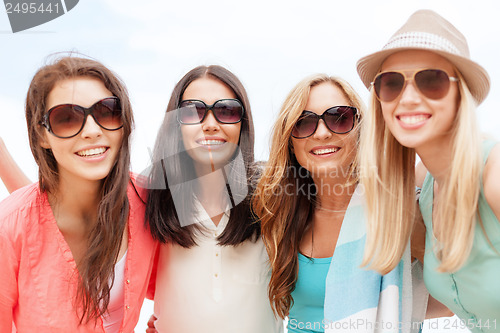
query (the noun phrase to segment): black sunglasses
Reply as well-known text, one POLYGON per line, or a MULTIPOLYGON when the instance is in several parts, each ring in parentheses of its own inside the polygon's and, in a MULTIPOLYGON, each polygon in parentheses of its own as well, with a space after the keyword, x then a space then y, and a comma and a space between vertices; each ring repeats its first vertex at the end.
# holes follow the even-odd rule
POLYGON ((292 135, 294 138, 301 139, 306 138, 314 134, 317 129, 320 118, 323 120, 327 128, 332 132, 338 134, 344 134, 349 132, 354 128, 355 120, 358 116, 358 111, 355 107, 349 106, 334 106, 323 112, 323 114, 319 115, 313 112, 304 110, 295 125, 292 131, 292 135))
POLYGON ((384 102, 390 102, 399 97, 406 87, 406 82, 412 78, 418 90, 427 98, 435 100, 445 97, 449 90, 450 85, 450 81, 457 82, 458 78, 449 76, 445 71, 438 69, 424 69, 422 70, 414 71, 411 76, 407 76, 404 71, 392 71, 379 73, 375 78, 372 84, 375 90, 375 93, 378 100, 384 102))
POLYGON ((91 115, 96 123, 102 128, 111 131, 118 130, 123 126, 122 111, 120 100, 116 97, 108 97, 97 102, 88 108, 73 104, 64 104, 55 106, 48 110, 42 119, 41 123, 50 133, 59 138, 70 138, 76 136, 81 132, 85 125, 88 115, 91 115))
POLYGON ((184 100, 180 102, 177 114, 178 121, 182 124, 201 124, 205 119, 209 110, 211 110, 217 122, 224 124, 233 124, 238 123, 242 120, 244 113, 244 108, 241 102, 237 99, 222 99, 218 100, 211 106, 200 100, 190 99, 188 100, 184 100))

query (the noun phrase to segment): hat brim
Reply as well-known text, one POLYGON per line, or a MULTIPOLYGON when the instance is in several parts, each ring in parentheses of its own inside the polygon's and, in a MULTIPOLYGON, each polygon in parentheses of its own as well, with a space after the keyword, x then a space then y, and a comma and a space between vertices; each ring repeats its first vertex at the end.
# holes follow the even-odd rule
POLYGON ((369 90, 371 83, 380 69, 384 61, 391 55, 397 52, 409 50, 426 50, 440 55, 452 63, 465 79, 467 86, 478 105, 485 99, 489 92, 490 86, 489 76, 483 67, 471 60, 460 56, 443 51, 438 50, 414 47, 403 47, 399 48, 393 48, 380 51, 373 53, 362 58, 357 63, 357 71, 362 81, 369 90))

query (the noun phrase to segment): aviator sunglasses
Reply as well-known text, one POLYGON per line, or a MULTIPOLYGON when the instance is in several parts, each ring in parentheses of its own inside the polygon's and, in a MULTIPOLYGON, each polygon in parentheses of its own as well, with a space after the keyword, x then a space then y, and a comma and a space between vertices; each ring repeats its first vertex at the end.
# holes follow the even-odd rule
POLYGON ((411 77, 407 77, 404 72, 396 71, 383 72, 378 74, 372 83, 378 100, 384 102, 390 102, 399 97, 406 87, 406 82, 411 79, 415 82, 415 86, 421 94, 430 99, 436 100, 445 97, 449 90, 450 85, 450 81, 457 82, 458 78, 449 76, 445 71, 437 69, 424 69, 414 72, 411 77))
POLYGON ((55 106, 47 111, 43 118, 41 123, 50 133, 59 138, 70 138, 75 136, 81 132, 85 125, 88 115, 91 115, 96 123, 102 128, 111 131, 118 130, 123 126, 122 111, 120 100, 116 97, 108 97, 97 102, 88 108, 73 104, 64 104, 55 106))
POLYGON ((294 138, 301 139, 306 138, 314 134, 317 129, 320 118, 321 120, 322 118, 326 126, 331 132, 338 134, 344 134, 349 132, 354 128, 355 120, 358 116, 358 111, 355 107, 349 106, 334 106, 323 112, 323 114, 319 115, 313 112, 304 110, 295 125, 292 131, 292 135, 294 138))
POLYGON ((177 114, 178 121, 182 124, 201 124, 205 119, 209 110, 211 110, 217 122, 224 124, 233 124, 238 123, 242 120, 244 112, 244 108, 240 101, 236 99, 223 99, 217 100, 213 105, 208 105, 200 100, 191 99, 189 100, 184 100, 180 102, 177 114))

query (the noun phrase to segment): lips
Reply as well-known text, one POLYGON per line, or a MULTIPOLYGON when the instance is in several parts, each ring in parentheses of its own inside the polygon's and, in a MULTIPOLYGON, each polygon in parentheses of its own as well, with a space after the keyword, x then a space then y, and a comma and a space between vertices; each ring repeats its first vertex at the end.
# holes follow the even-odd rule
POLYGON ((219 139, 214 139, 206 140, 208 139, 204 139, 202 140, 197 140, 196 142, 201 145, 205 146, 220 145, 224 144, 227 141, 219 139))
POLYGON ((413 113, 409 114, 402 114, 396 115, 396 119, 398 120, 401 127, 405 129, 412 130, 417 129, 425 125, 425 124, 431 117, 431 115, 427 113, 413 113))
POLYGON ((400 115, 396 116, 398 120, 404 124, 409 125, 414 125, 419 124, 424 122, 432 116, 428 114, 410 114, 408 115, 400 115))
POLYGON ((320 156, 323 155, 335 153, 340 150, 340 147, 330 147, 326 148, 316 148, 311 150, 311 152, 312 154, 320 156))
POLYGON ((108 149, 107 147, 101 147, 97 148, 87 149, 76 152, 77 155, 83 157, 93 157, 101 155, 105 153, 108 149))

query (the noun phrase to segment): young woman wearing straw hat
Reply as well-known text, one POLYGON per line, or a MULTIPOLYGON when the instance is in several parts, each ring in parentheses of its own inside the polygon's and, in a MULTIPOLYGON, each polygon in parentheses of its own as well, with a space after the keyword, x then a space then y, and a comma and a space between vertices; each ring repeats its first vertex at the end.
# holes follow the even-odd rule
POLYGON ((485 70, 470 59, 466 38, 451 24, 431 10, 420 10, 413 14, 381 50, 362 58, 357 65, 359 75, 366 86, 371 89, 371 107, 365 118, 365 128, 361 139, 362 179, 366 192, 369 227, 364 263, 382 272, 390 271, 399 261, 412 230, 415 210, 415 184, 422 188, 419 203, 426 228, 424 266, 424 279, 430 294, 447 306, 463 320, 463 324, 474 332, 500 332, 500 221, 500 146, 489 140, 482 141, 476 124, 475 107, 485 99, 489 89, 489 79, 485 70), (417 167, 415 178, 415 152, 423 163, 417 167))

